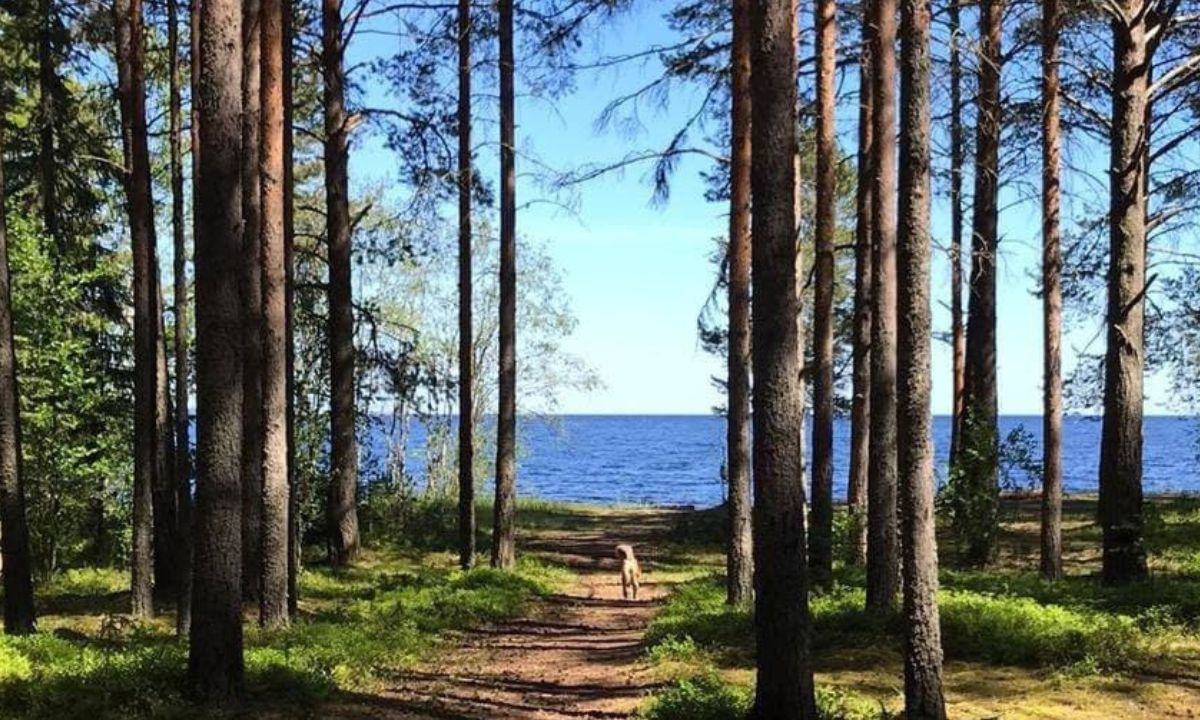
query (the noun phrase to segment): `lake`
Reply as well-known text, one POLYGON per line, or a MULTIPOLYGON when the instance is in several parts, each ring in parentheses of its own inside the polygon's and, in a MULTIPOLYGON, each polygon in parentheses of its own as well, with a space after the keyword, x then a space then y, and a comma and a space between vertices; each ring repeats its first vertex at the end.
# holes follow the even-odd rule
MULTIPOLYGON (((526 418, 521 421, 517 494, 557 500, 603 503, 710 506, 723 502, 724 488, 720 473, 724 455, 724 419, 716 416, 595 416, 573 415, 555 417, 551 423, 526 418)), ((1147 493, 1199 492, 1197 418, 1157 416, 1144 419, 1144 488, 1147 493)), ((1065 490, 1069 493, 1096 492, 1101 421, 1098 417, 1075 416, 1064 419, 1063 465, 1065 490)), ((837 418, 834 430, 835 496, 845 498, 850 440, 849 418, 837 418)), ((1030 434, 1035 461, 1040 456, 1041 420, 1039 416, 1002 416, 1000 437, 1021 426, 1030 434)), ((950 433, 950 417, 934 417, 937 481, 945 477, 950 433)), ((423 427, 414 422, 409 442, 408 471, 419 478, 423 473, 423 427)), ((386 421, 372 429, 369 453, 376 458, 383 456, 387 441, 386 421)), ((1028 484, 1034 481, 1022 476, 1017 479, 1028 484)), ((480 478, 485 486, 491 478, 480 478)))

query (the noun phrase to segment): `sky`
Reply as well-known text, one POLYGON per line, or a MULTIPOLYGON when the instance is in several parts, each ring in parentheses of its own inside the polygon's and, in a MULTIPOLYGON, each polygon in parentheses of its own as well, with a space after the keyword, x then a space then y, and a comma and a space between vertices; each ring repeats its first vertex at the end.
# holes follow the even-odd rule
MULTIPOLYGON (((603 177, 576 188, 571 209, 535 201, 545 196, 531 172, 541 163, 560 169, 614 161, 633 151, 662 147, 698 100, 695 91, 679 86, 664 107, 644 107, 636 119, 617 130, 597 129, 595 121, 610 99, 654 79, 660 66, 654 61, 580 75, 576 90, 552 103, 517 93, 518 233, 544 241, 562 272, 579 328, 564 344, 593 367, 604 384, 599 389, 563 394, 560 411, 575 414, 706 414, 722 401, 710 378, 723 373, 723 360, 703 352, 697 341, 695 320, 713 285, 715 269, 709 258, 716 237, 726 234, 726 205, 704 201, 701 174, 710 161, 700 158, 684 159, 676 170, 668 203, 653 205, 646 166, 603 177)), ((1040 220, 1036 204, 1024 203, 1007 191, 1002 196, 998 339, 999 406, 1002 414, 1040 415, 1042 358, 1041 301, 1034 294, 1040 257, 1040 220)), ((584 54, 617 54, 671 42, 673 36, 662 16, 668 4, 645 1, 586 39, 584 54)), ((352 160, 352 182, 374 182, 388 177, 389 154, 370 138, 358 138, 352 160)), ((947 343, 934 342, 932 412, 950 413, 950 353, 947 343)), ((1103 352, 1099 322, 1070 328, 1064 339, 1064 372, 1069 372, 1081 352, 1103 352)), ((949 330, 949 268, 942 253, 933 253, 934 331, 949 330)), ((838 129, 844 146, 852 149, 858 107, 852 94, 838 103, 838 129)), ((1147 378, 1148 413, 1171 413, 1165 383, 1147 378)), ((473 129, 481 145, 479 163, 493 161, 495 124, 484 118, 473 129)), ((949 207, 940 195, 933 207, 934 241, 948 245, 949 207)), ((366 39, 351 48, 349 62, 387 50, 386 41, 366 39)), ((369 79, 364 91, 375 102, 390 101, 369 79)), ((494 91, 485 89, 475 102, 494 102, 494 91)))

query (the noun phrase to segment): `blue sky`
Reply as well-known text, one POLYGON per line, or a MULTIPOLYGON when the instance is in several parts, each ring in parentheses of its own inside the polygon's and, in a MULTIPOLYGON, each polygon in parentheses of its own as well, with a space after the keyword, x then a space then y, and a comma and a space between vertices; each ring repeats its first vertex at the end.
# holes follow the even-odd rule
MULTIPOLYGON (((579 327, 566 346, 595 367, 605 385, 599 390, 564 395, 561 410, 570 413, 707 413, 720 399, 709 378, 722 372, 722 361, 703 352, 696 341, 695 319, 711 287, 714 269, 708 260, 714 237, 725 234, 725 206, 704 201, 700 174, 708 161, 696 158, 680 162, 667 205, 652 206, 643 166, 590 182, 578 189, 573 212, 540 202, 520 211, 517 231, 545 241, 563 271, 579 327)), ((695 93, 681 87, 664 109, 645 109, 640 115, 640 127, 601 131, 593 123, 610 98, 644 84, 659 72, 654 61, 579 76, 577 91, 553 103, 524 96, 517 100, 519 204, 537 198, 541 191, 527 172, 534 164, 524 157, 535 157, 557 169, 615 160, 634 150, 661 147, 697 100, 695 93)), ((1002 198, 998 354, 1001 413, 1039 415, 1041 379, 1041 304, 1033 294, 1040 255, 1040 222, 1036 204, 1022 203, 1014 196, 1002 198)), ((646 1, 590 38, 585 52, 621 53, 671 41, 672 36, 661 16, 668 4, 646 1)), ((360 140, 352 163, 353 183, 386 179, 390 160, 370 139, 360 140)), ((933 411, 940 415, 950 411, 950 358, 947 344, 935 344, 933 411)), ((1069 371, 1080 351, 1100 352, 1103 340, 1097 325, 1075 327, 1064 340, 1064 367, 1069 371)), ((942 254, 934 253, 935 331, 948 329, 949 269, 942 254)), ((852 95, 838 105, 838 125, 845 147, 852 147, 857 108, 852 95)), ((949 210, 941 196, 934 205, 934 239, 947 243, 949 210)), ((1147 412, 1170 412, 1160 401, 1168 396, 1161 382, 1149 378, 1147 412)), ((494 143, 495 124, 484 119, 474 129, 480 143, 494 143)), ((351 50, 351 57, 381 51, 378 41, 367 40, 351 50)), ((484 87, 476 103, 493 102, 493 91, 484 87)), ((494 152, 482 149, 480 163, 494 162, 494 152)), ((367 82, 367 94, 378 92, 367 82)))

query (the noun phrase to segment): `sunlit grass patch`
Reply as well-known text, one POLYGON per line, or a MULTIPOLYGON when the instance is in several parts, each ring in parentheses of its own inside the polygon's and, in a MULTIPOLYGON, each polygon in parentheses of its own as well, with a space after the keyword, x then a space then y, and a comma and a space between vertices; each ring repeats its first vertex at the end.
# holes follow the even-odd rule
MULTIPOLYGON (((1042 604, 1029 597, 993 595, 963 590, 945 590, 939 596, 943 647, 947 658, 1026 667, 1074 667, 1078 672, 1090 668, 1094 672, 1134 669, 1151 662, 1163 639, 1159 630, 1142 628, 1134 617, 1093 610, 1042 604)), ((753 656, 753 620, 749 609, 727 607, 720 577, 714 576, 680 585, 653 620, 646 635, 652 659, 669 658, 680 649, 692 647, 706 651, 726 663, 748 664, 753 656)), ((904 620, 898 615, 865 610, 865 594, 860 588, 843 588, 811 598, 812 641, 815 651, 826 652, 866 647, 882 643, 899 646, 904 620)))
MULTIPOLYGON (((549 592, 564 579, 562 571, 525 559, 513 573, 482 568, 464 572, 443 561, 422 562, 387 553, 367 554, 362 565, 336 574, 322 568, 306 571, 301 580, 309 610, 290 628, 266 631, 249 624, 246 629, 246 668, 251 701, 288 707, 309 705, 341 691, 371 689, 391 673, 415 665, 466 628, 522 614, 537 595, 549 592)), ((166 623, 137 623, 117 614, 100 619, 89 616, 55 620, 61 628, 28 637, 0 637, 0 717, 94 720, 133 717, 193 717, 198 712, 184 701, 186 644, 177 640, 166 623)), ((61 581, 64 595, 104 594, 111 586, 103 573, 93 576, 77 575, 61 581)))
POLYGON ((80 596, 99 596, 129 591, 130 577, 127 569, 107 568, 76 568, 57 573, 38 585, 39 596, 50 598, 67 595, 80 596))

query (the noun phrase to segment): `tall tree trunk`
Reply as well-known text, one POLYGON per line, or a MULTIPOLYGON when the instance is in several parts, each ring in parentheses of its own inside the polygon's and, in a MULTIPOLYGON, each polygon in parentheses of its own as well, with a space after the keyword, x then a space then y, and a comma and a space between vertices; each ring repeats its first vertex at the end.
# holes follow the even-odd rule
POLYGON ((951 242, 949 257, 951 265, 951 290, 952 404, 950 458, 957 458, 962 431, 966 341, 963 318, 962 288, 963 284, 962 261, 962 244, 964 205, 962 189, 963 177, 964 141, 962 91, 962 67, 959 41, 961 0, 950 0, 948 9, 950 38, 949 63, 950 85, 950 126, 951 242))
POLYGON ((896 361, 896 205, 895 78, 896 0, 874 0, 872 7, 876 36, 872 49, 873 139, 875 180, 872 195, 872 230, 873 234, 872 291, 871 394, 868 560, 867 567, 867 604, 869 608, 881 609, 894 607, 899 593, 900 573, 897 514, 896 361))
POLYGON ((1143 0, 1124 0, 1120 3, 1127 20, 1113 22, 1113 78, 1110 173, 1110 262, 1108 274, 1107 343, 1099 483, 1099 517, 1103 533, 1103 557, 1102 578, 1106 585, 1120 585, 1146 576, 1147 570, 1143 541, 1142 448, 1144 321, 1146 278, 1146 172, 1148 153, 1148 113, 1151 55, 1148 36, 1148 20, 1143 0))
POLYGON ((8 635, 22 635, 36 632, 36 619, 31 572, 32 567, 24 492, 21 474, 21 440, 19 402, 12 309, 12 300, 7 245, 6 200, 3 160, 3 127, 0 125, 0 528, 0 554, 3 579, 4 629, 8 635))
POLYGON ((190 632, 189 684, 199 700, 221 705, 236 700, 243 689, 241 532, 242 506, 242 358, 243 322, 240 291, 242 267, 241 118, 242 64, 229 58, 241 58, 242 4, 236 0, 206 0, 201 7, 200 39, 199 118, 200 159, 196 204, 198 211, 194 252, 196 309, 197 470, 192 617, 190 632))
POLYGON ((933 494, 933 446, 931 406, 931 349, 932 319, 930 299, 930 205, 931 201, 930 122, 930 0, 903 0, 901 7, 901 114, 898 235, 897 242, 898 287, 897 410, 903 569, 903 605, 905 620, 905 717, 911 720, 946 720, 942 680, 942 654, 937 597, 938 573, 933 494))
POLYGON ((165 304, 159 270, 160 264, 156 253, 153 264, 153 312, 156 377, 155 400, 155 472, 153 492, 154 574, 154 599, 163 603, 174 600, 177 590, 177 577, 175 557, 177 522, 176 491, 174 473, 175 453, 164 314, 165 304))
POLYGON ((1058 70, 1058 36, 1060 23, 1058 0, 1043 0, 1041 26, 1042 46, 1043 178, 1042 197, 1044 348, 1043 393, 1043 478, 1040 570, 1042 577, 1051 580, 1062 577, 1061 543, 1062 481, 1061 447, 1062 441, 1061 321, 1062 307, 1060 233, 1059 224, 1060 108, 1058 70))
POLYGON ((848 503, 851 522, 850 562, 858 566, 866 562, 868 542, 868 500, 872 309, 871 293, 873 244, 872 239, 873 172, 872 167, 874 161, 873 132, 872 48, 875 42, 872 27, 872 10, 868 1, 863 3, 861 24, 862 34, 860 62, 858 136, 858 179, 856 193, 855 278, 850 465, 848 476, 848 503))
POLYGON ((500 92, 500 150, 501 172, 499 368, 496 481, 492 559, 492 567, 509 568, 515 564, 516 465, 516 186, 515 157, 513 0, 499 0, 500 92))
POLYGON ((328 298, 331 381, 331 476, 327 509, 332 565, 340 567, 352 562, 359 549, 359 533, 356 503, 358 464, 355 430, 355 363, 351 273, 351 232, 348 199, 348 130, 344 94, 341 0, 322 0, 325 149, 325 179, 329 272, 328 298))
POLYGON ((473 354, 472 287, 472 162, 471 133, 472 114, 471 85, 471 40, 472 26, 470 0, 459 0, 457 9, 458 49, 458 210, 459 232, 458 240, 459 298, 459 431, 458 463, 459 485, 459 547, 461 568, 468 569, 474 565, 476 524, 474 489, 474 416, 473 387, 474 377, 473 354))
POLYGON ((285 273, 286 383, 286 430, 288 486, 288 613, 291 618, 298 616, 298 578, 301 562, 300 511, 300 489, 296 467, 295 416, 294 281, 293 255, 294 247, 294 162, 293 105, 294 9, 291 0, 284 0, 283 19, 284 46, 283 57, 283 83, 284 102, 283 133, 284 151, 283 198, 285 273))
POLYGON ((1001 108, 1000 85, 1003 0, 981 0, 981 34, 975 174, 974 211, 972 227, 972 263, 969 292, 970 303, 967 327, 962 429, 956 462, 973 508, 970 524, 976 529, 970 533, 964 548, 964 560, 971 565, 982 565, 989 560, 994 548, 996 514, 998 503, 998 441, 996 363, 996 269, 998 234, 998 185, 1001 108))
MULTIPOLYGON (((179 60, 179 25, 177 0, 168 0, 169 121, 170 167, 172 200, 173 266, 173 302, 175 323, 173 345, 174 374, 175 490, 177 517, 174 555, 177 568, 176 599, 177 608, 176 631, 180 637, 186 636, 190 626, 191 564, 191 469, 188 400, 189 365, 188 350, 188 290, 186 272, 187 252, 184 227, 184 200, 182 150, 181 64, 179 60)), ((196 137, 193 127, 192 145, 195 154, 196 137)), ((199 24, 193 24, 192 31, 194 37, 199 24)))
POLYGON ((135 372, 134 377, 134 475, 131 564, 131 610, 136 617, 150 617, 153 613, 152 587, 153 573, 153 492, 156 474, 157 371, 156 350, 157 324, 154 319, 155 261, 154 216, 145 111, 141 0, 114 0, 119 92, 125 162, 126 205, 133 246, 133 271, 135 372))
POLYGON ((287 438, 286 270, 284 218, 284 47, 283 16, 291 10, 283 0, 261 0, 261 90, 260 181, 261 185, 260 230, 263 323, 261 327, 262 349, 262 398, 263 438, 261 512, 262 521, 259 590, 261 624, 268 627, 288 624, 289 510, 287 438))
POLYGON ((784 720, 815 720, 816 712, 809 649, 808 580, 805 559, 804 504, 801 437, 803 406, 800 379, 802 341, 799 335, 795 236, 796 148, 796 103, 795 4, 786 0, 751 0, 752 177, 753 217, 752 231, 753 321, 753 410, 755 619, 757 679, 754 717, 784 720))
POLYGON ((825 587, 832 579, 833 508, 833 419, 834 411, 833 354, 835 275, 836 193, 836 102, 834 82, 837 46, 837 32, 835 0, 817 0, 814 5, 816 66, 817 120, 815 231, 815 278, 813 328, 814 333, 812 487, 811 523, 809 541, 809 564, 813 584, 825 587))
POLYGON ((56 270, 67 255, 67 244, 60 227, 59 216, 57 161, 55 150, 55 134, 56 110, 55 91, 59 84, 53 37, 56 12, 51 0, 38 0, 38 36, 37 40, 39 97, 39 146, 38 159, 40 178, 41 211, 44 228, 57 251, 55 265, 56 270))
POLYGON ((243 0, 242 89, 243 124, 242 131, 243 251, 244 255, 242 300, 244 317, 243 334, 243 453, 242 460, 243 512, 242 529, 243 595, 246 600, 257 600, 262 561, 263 425, 263 295, 260 257, 261 201, 260 156, 260 83, 261 67, 260 0, 243 0))
POLYGON ((731 123, 730 208, 728 262, 728 328, 727 389, 728 393, 727 440, 729 499, 729 532, 727 554, 727 602, 732 605, 744 605, 753 599, 753 562, 749 420, 751 347, 750 343, 751 263, 750 219, 751 205, 751 120, 752 108, 750 92, 750 0, 734 0, 732 8, 733 18, 731 123))

